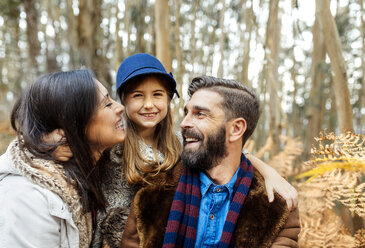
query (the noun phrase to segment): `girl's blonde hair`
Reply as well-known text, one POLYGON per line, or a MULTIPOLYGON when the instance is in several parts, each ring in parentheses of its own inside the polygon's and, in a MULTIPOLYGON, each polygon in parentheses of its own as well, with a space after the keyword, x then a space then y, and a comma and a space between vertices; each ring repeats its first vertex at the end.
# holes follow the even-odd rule
POLYGON ((172 168, 179 160, 182 150, 182 146, 180 141, 173 130, 173 121, 170 103, 172 94, 171 93, 166 80, 163 76, 156 74, 151 74, 141 77, 137 77, 130 80, 122 92, 120 97, 123 104, 125 103, 125 97, 131 90, 135 88, 138 83, 142 81, 144 77, 149 76, 156 77, 159 81, 163 83, 168 92, 167 113, 166 117, 161 122, 157 124, 154 135, 153 154, 154 152, 155 161, 150 161, 145 159, 141 151, 139 143, 140 138, 139 137, 135 125, 128 117, 126 118, 127 126, 126 139, 125 139, 122 151, 122 159, 126 177, 128 182, 133 185, 143 183, 153 183, 147 181, 146 177, 155 174, 157 175, 160 171, 166 171, 172 168), (157 155, 157 149, 164 155, 164 160, 161 164, 157 155))

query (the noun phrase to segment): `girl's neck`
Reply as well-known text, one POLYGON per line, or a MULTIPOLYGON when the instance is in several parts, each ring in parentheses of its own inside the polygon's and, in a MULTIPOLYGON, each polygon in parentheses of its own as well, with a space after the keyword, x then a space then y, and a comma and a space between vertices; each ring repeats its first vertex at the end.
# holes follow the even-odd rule
POLYGON ((137 132, 139 137, 148 145, 153 146, 154 142, 154 140, 155 126, 154 128, 150 128, 138 129, 137 132))

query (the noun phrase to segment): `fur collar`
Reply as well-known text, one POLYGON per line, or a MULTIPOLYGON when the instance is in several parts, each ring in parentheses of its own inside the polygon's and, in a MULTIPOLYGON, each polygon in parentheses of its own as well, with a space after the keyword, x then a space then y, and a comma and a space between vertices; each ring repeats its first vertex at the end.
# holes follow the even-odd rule
MULTIPOLYGON (((275 203, 268 202, 263 178, 256 170, 248 196, 241 210, 234 233, 234 241, 235 247, 270 247, 283 226, 284 226, 289 215, 289 211, 286 206, 285 200, 278 195, 275 195, 275 203)), ((137 226, 140 242, 140 247, 162 247, 163 239, 171 205, 175 191, 175 187, 165 186, 161 183, 144 187, 137 192, 134 202, 134 206, 137 222, 137 226)), ((179 164, 167 173, 159 173, 166 175, 161 175, 160 182, 166 182, 171 185, 172 183, 176 186, 182 171, 182 164, 179 164)))
POLYGON ((81 201, 73 182, 68 185, 63 166, 52 161, 37 158, 31 153, 25 149, 21 150, 20 147, 20 141, 16 138, 9 146, 9 157, 14 164, 15 169, 23 176, 35 184, 41 187, 49 190, 58 195, 68 206, 68 210, 71 212, 73 220, 79 231, 79 247, 89 247, 92 235, 92 222, 91 213, 83 214, 81 201))

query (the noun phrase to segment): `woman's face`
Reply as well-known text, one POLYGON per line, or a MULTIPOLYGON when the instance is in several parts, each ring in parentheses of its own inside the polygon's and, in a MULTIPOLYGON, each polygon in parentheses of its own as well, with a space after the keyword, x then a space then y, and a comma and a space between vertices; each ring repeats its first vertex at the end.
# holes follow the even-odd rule
POLYGON ((124 123, 122 118, 122 114, 124 111, 124 106, 115 101, 111 99, 106 89, 101 83, 96 80, 97 87, 98 91, 98 106, 97 106, 89 124, 86 130, 86 135, 93 148, 95 148, 97 152, 102 152, 106 149, 110 147, 119 143, 123 142, 126 136, 124 127, 124 123))
POLYGON ((156 125, 162 121, 166 117, 168 109, 169 100, 168 93, 164 85, 158 78, 151 76, 146 76, 141 82, 140 81, 136 87, 126 94, 125 100, 125 104, 126 110, 127 115, 135 125, 138 133, 148 130, 154 131, 156 125))

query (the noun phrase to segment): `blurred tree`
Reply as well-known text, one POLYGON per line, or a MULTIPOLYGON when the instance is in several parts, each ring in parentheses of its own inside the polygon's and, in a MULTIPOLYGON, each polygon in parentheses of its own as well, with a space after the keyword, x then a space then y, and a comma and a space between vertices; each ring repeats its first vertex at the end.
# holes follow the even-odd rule
POLYGON ((224 18, 226 10, 226 4, 225 0, 220 0, 222 7, 220 11, 219 18, 219 28, 220 32, 219 37, 219 46, 220 58, 219 65, 218 69, 217 76, 222 78, 223 76, 223 65, 224 59, 225 41, 226 36, 225 33, 224 22, 224 18))
POLYGON ((248 5, 246 0, 241 0, 241 17, 240 19, 244 20, 245 28, 243 31, 241 28, 241 42, 243 45, 242 67, 241 80, 241 82, 248 86, 249 87, 251 87, 251 82, 250 82, 248 77, 248 73, 250 58, 250 46, 252 34, 253 24, 254 13, 253 12, 253 5, 251 1, 250 0, 248 5))
MULTIPOLYGON (((116 10, 115 11, 116 24, 115 35, 115 51, 113 54, 113 61, 111 67, 115 69, 116 70, 118 70, 119 66, 123 60, 123 40, 121 36, 121 19, 119 16, 120 13, 119 10, 118 6, 115 6, 116 10)), ((126 12, 125 10, 124 15, 126 15, 127 11, 126 12)))
MULTIPOLYGON (((132 14, 132 19, 135 23, 136 29, 136 47, 135 49, 137 53, 145 53, 146 51, 146 42, 144 38, 144 36, 146 32, 146 27, 145 18, 147 15, 147 0, 136 0, 138 1, 134 1, 134 6, 132 14)), ((171 17, 170 16, 170 12, 167 12, 166 17, 167 18, 171 17)))
POLYGON ((353 129, 353 118, 351 106, 350 101, 350 97, 346 69, 344 59, 342 53, 342 49, 337 28, 333 17, 331 13, 330 8, 329 0, 316 0, 316 5, 319 11, 320 23, 321 24, 326 46, 326 50, 329 56, 331 62, 331 66, 332 72, 334 92, 336 100, 336 105, 339 127, 342 131, 345 129, 352 131, 353 129))
MULTIPOLYGON (((3 18, 4 16, 4 24, 2 28, 3 37, 8 37, 8 39, 4 39, 5 49, 5 54, 4 58, 1 58, 1 71, 0 75, 2 75, 0 82, 0 103, 6 102, 6 96, 9 89, 13 93, 15 97, 19 96, 22 90, 21 82, 22 82, 25 73, 27 73, 29 65, 23 65, 22 52, 19 46, 21 38, 21 31, 19 25, 20 13, 20 9, 22 4, 22 0, 17 0, 13 1, 0 1, 0 13, 3 18), (3 76, 3 70, 6 73, 3 76), (6 75, 5 79, 2 77, 6 75)), ((34 75, 29 75, 30 80, 34 75)))
MULTIPOLYGON (((178 0, 174 0, 174 12, 175 16, 174 35, 174 45, 177 63, 177 67, 175 79, 176 79, 178 86, 177 84, 178 91, 180 95, 179 103, 176 107, 176 112, 179 113, 179 108, 181 109, 185 106, 183 96, 183 81, 182 76, 185 70, 184 68, 182 51, 180 37, 180 1, 178 0)), ((177 113, 178 117, 180 117, 181 116, 177 113)))
POLYGON ((278 79, 278 57, 280 41, 280 29, 278 13, 279 11, 279 0, 270 0, 269 9, 269 16, 267 24, 266 33, 265 55, 266 67, 266 82, 268 86, 268 92, 270 96, 269 109, 270 116, 269 123, 269 128, 268 132, 273 142, 273 145, 270 152, 270 157, 278 153, 280 149, 280 143, 279 136, 281 132, 281 124, 279 121, 279 114, 280 102, 279 102, 277 85, 279 84, 278 79))
POLYGON ((79 42, 78 44, 81 55, 81 59, 82 63, 95 72, 96 76, 100 82, 104 84, 109 90, 111 93, 112 82, 109 68, 109 64, 103 52, 101 39, 104 38, 100 28, 100 24, 103 18, 101 8, 102 0, 79 0, 79 9, 78 24, 77 28, 79 37, 79 42))
POLYGON ((43 5, 46 6, 47 13, 48 15, 47 22, 45 25, 41 25, 45 34, 46 52, 46 60, 47 72, 50 73, 61 70, 58 64, 56 59, 57 53, 56 49, 60 47, 61 47, 59 35, 60 31, 56 25, 55 24, 56 22, 59 23, 60 13, 59 14, 60 9, 58 8, 53 8, 54 4, 55 6, 54 0, 43 0, 43 5), (54 31, 54 37, 50 37, 47 33, 47 29, 49 25, 50 28, 51 26, 54 31))
POLYGON ((78 47, 78 38, 76 26, 77 21, 75 15, 74 17, 73 4, 73 0, 67 0, 66 5, 67 5, 66 10, 67 30, 67 36, 69 47, 68 54, 69 52, 69 67, 72 68, 77 68, 79 65, 79 59, 77 55, 78 47))
POLYGON ((126 49, 125 56, 128 57, 131 55, 130 37, 130 32, 131 34, 130 27, 131 12, 130 7, 130 0, 125 0, 124 20, 124 30, 126 33, 126 49))
POLYGON ((362 75, 361 80, 361 85, 362 83, 360 98, 361 96, 359 110, 360 114, 359 133, 361 133, 362 134, 364 129, 363 128, 365 124, 365 114, 363 114, 363 109, 365 109, 365 36, 364 11, 364 4, 363 0, 359 0, 360 10, 360 28, 362 49, 361 56, 361 71, 362 75))
POLYGON ((156 42, 156 56, 162 63, 165 67, 167 72, 172 72, 172 59, 170 45, 171 45, 170 32, 170 28, 171 24, 170 19, 170 8, 168 0, 156 0, 155 3, 154 14, 155 20, 156 42))
POLYGON ((312 71, 311 82, 311 87, 310 94, 309 98, 307 102, 306 118, 308 119, 308 125, 306 135, 306 143, 305 143, 307 154, 309 154, 311 148, 314 141, 314 137, 317 137, 322 129, 322 118, 320 117, 324 115, 324 106, 323 101, 324 95, 320 93, 323 92, 324 81, 325 73, 325 61, 326 51, 323 34, 320 28, 318 17, 317 14, 313 28, 313 43, 312 62, 311 73, 312 71))
POLYGON ((197 13, 197 9, 199 4, 199 0, 193 0, 192 9, 192 13, 193 17, 191 23, 191 29, 190 48, 190 62, 192 65, 190 76, 191 80, 195 75, 195 68, 196 60, 195 62, 196 56, 196 33, 195 31, 196 27, 197 13))
POLYGON ((38 66, 37 56, 39 55, 41 46, 40 47, 40 43, 38 39, 38 17, 35 0, 24 0, 23 3, 24 3, 24 7, 26 14, 27 29, 26 29, 28 41, 28 50, 31 64, 30 66, 34 71, 37 76, 40 72, 38 66))

